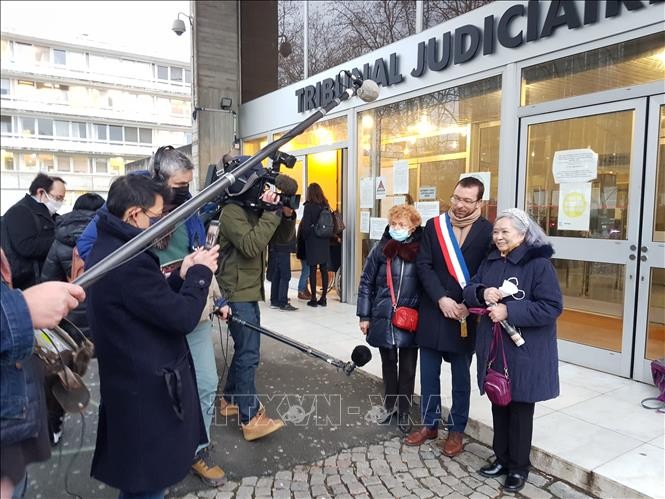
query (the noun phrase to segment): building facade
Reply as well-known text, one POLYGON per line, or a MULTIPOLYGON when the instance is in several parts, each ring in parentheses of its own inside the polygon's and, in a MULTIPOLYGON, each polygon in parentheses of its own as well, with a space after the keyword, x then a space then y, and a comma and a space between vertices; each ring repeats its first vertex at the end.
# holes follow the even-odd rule
POLYGON ((320 182, 333 207, 343 211, 346 227, 342 250, 342 299, 353 303, 365 258, 384 227, 390 206, 412 200, 426 219, 447 209, 455 182, 463 175, 478 175, 486 184, 484 215, 493 221, 498 210, 516 206, 529 212, 553 240, 556 252, 554 262, 565 299, 565 311, 559 322, 560 359, 638 380, 650 381, 649 360, 665 356, 665 10, 661 2, 647 0, 631 2, 559 1, 524 1, 494 2, 241 105, 239 113, 244 152, 253 154, 338 94, 344 82, 337 77, 341 69, 352 70, 381 84, 379 99, 368 104, 356 98, 346 102, 283 148, 300 159, 291 173, 303 185, 320 182))
POLYGON ((171 144, 177 147, 191 143, 191 71, 189 61, 168 60, 119 50, 89 41, 71 42, 41 39, 3 32, 1 38, 1 165, 2 179, 0 213, 4 211, 24 195, 35 174, 40 171, 60 176, 67 182, 68 191, 63 212, 68 210, 80 193, 95 192, 105 195, 113 178, 124 173, 126 163, 148 156, 160 145, 171 144))

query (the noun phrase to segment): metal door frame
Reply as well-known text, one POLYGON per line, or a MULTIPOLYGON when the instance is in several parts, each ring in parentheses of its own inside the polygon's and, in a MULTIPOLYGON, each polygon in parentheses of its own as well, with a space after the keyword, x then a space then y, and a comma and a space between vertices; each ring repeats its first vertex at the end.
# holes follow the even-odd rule
POLYGON ((550 237, 558 259, 569 260, 579 260, 578 255, 584 255, 586 261, 625 265, 625 277, 623 306, 622 345, 620 353, 560 339, 558 341, 560 359, 621 376, 630 377, 633 347, 635 308, 638 263, 636 251, 638 247, 640 230, 640 203, 634 201, 641 199, 644 150, 644 133, 641 124, 646 123, 647 98, 639 98, 524 117, 520 119, 520 131, 517 206, 525 209, 527 152, 529 126, 549 122, 566 120, 621 111, 634 110, 633 133, 629 179, 627 240, 609 240, 556 237, 550 237))
POLYGON ((646 126, 646 148, 644 174, 644 185, 642 203, 642 239, 639 250, 639 274, 636 310, 634 361, 633 378, 644 382, 653 383, 650 368, 651 361, 645 360, 647 341, 649 303, 650 299, 651 273, 652 268, 665 268, 665 242, 653 242, 654 216, 654 209, 656 204, 658 163, 660 128, 660 117, 661 107, 665 105, 665 94, 649 97, 649 108, 646 126))

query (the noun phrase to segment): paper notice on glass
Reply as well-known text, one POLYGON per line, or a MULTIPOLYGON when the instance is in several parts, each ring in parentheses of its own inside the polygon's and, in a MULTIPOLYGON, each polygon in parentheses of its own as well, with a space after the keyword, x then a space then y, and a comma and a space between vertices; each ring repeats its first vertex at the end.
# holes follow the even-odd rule
POLYGON ((360 208, 373 208, 373 199, 374 179, 371 177, 364 177, 360 179, 360 208))
POLYGON ((598 154, 588 148, 584 149, 563 150, 555 152, 552 165, 552 171, 555 183, 559 184, 566 183, 577 183, 588 182, 595 179, 597 175, 598 154))
POLYGON ((590 223, 591 190, 592 184, 589 182, 585 183, 564 183, 560 185, 558 212, 558 230, 565 230, 588 231, 590 223))
POLYGON ((403 160, 393 162, 393 194, 404 194, 408 193, 409 184, 408 167, 408 161, 403 160))
POLYGON ((368 211, 361 211, 360 214, 360 232, 363 233, 369 233, 370 231, 370 212, 368 211))
POLYGON ((434 186, 421 186, 419 189, 419 194, 418 196, 419 200, 432 200, 436 199, 436 187, 434 186))
POLYGON ((371 217, 369 222, 370 230, 369 228, 370 237, 369 235, 370 240, 380 240, 385 230, 387 223, 388 225, 387 219, 383 218, 371 217))
POLYGON ((416 210, 419 212, 422 218, 422 225, 424 226, 429 219, 440 216, 439 209, 439 201, 429 201, 427 202, 416 202, 415 205, 416 210))
POLYGON ((402 195, 398 196, 393 196, 393 204, 394 206, 401 205, 406 203, 406 196, 402 195))
POLYGON ((471 172, 467 173, 461 173, 459 179, 469 177, 473 177, 479 180, 483 183, 484 189, 484 193, 482 199, 483 201, 487 201, 490 199, 491 183, 491 172, 471 172))
POLYGON ((380 199, 385 199, 387 192, 387 185, 386 178, 382 176, 377 176, 375 184, 376 185, 375 194, 375 199, 379 200, 380 199))

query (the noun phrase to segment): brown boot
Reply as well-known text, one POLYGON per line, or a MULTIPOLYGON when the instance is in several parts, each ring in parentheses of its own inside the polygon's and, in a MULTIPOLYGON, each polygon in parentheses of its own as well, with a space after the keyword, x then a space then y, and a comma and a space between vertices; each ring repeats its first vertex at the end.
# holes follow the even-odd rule
POLYGON ((215 487, 222 486, 225 482, 225 473, 221 467, 213 463, 207 448, 207 446, 197 454, 192 465, 192 472, 198 476, 205 483, 210 486, 215 487))
POLYGON ((223 397, 221 397, 220 402, 220 416, 226 417, 237 416, 239 410, 237 405, 229 402, 223 397))
POLYGON ((298 292, 298 299, 303 300, 307 300, 307 301, 311 299, 311 293, 306 288, 306 290, 302 292, 298 292))
POLYGON ((241 424, 242 429, 245 440, 252 441, 266 436, 284 427, 285 423, 279 419, 272 419, 266 416, 265 412, 260 411, 246 424, 241 424))
POLYGON ((446 440, 441 446, 442 451, 445 456, 450 457, 454 457, 461 453, 464 447, 463 440, 463 433, 459 432, 454 432, 450 431, 446 440))
POLYGON ((404 440, 404 443, 409 446, 420 446, 428 440, 432 440, 438 438, 438 429, 436 428, 431 429, 425 426, 421 426, 418 430, 411 432, 404 440))

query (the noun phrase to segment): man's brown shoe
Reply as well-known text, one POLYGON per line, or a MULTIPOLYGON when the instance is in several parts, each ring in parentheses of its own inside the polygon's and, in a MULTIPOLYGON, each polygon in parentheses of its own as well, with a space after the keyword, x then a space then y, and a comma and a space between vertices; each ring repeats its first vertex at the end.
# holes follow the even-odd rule
POLYGON ((307 301, 311 299, 311 295, 309 291, 307 290, 303 291, 305 292, 298 292, 298 299, 307 301))
POLYGON ((284 427, 285 423, 279 419, 272 419, 266 416, 265 412, 259 411, 247 424, 241 424, 242 429, 245 440, 252 441, 266 436, 284 427))
POLYGON ((404 440, 404 443, 409 446, 420 446, 428 440, 432 440, 438 438, 438 429, 436 428, 431 429, 425 426, 421 426, 418 430, 411 432, 404 440))
POLYGON ((220 415, 224 417, 229 417, 238 415, 239 410, 237 405, 229 402, 222 396, 220 399, 220 415))
POLYGON ((463 438, 463 433, 459 432, 454 432, 450 431, 448 436, 444 443, 441 445, 442 453, 448 457, 454 457, 461 453, 464 447, 463 438))
POLYGON ((207 446, 197 454, 192 465, 192 472, 201 478, 203 482, 210 486, 215 487, 222 486, 225 482, 225 472, 217 465, 213 463, 207 448, 207 446))

